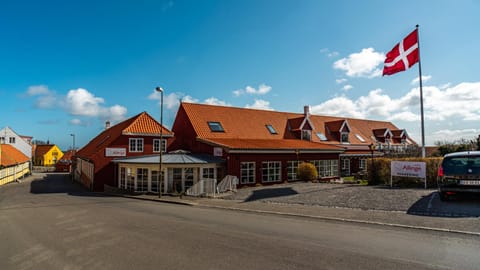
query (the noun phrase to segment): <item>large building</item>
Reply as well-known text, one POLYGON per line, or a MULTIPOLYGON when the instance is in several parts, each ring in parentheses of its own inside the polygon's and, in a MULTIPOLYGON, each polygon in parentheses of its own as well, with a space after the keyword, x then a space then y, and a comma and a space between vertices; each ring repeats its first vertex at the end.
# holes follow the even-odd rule
POLYGON ((112 126, 107 125, 105 130, 93 139, 76 153, 74 159, 74 178, 95 191, 102 191, 106 185, 135 192, 172 193, 183 193, 191 186, 205 179, 215 179, 219 182, 226 174, 238 177, 240 186, 272 184, 288 181, 297 181, 297 166, 302 162, 309 162, 315 165, 320 180, 330 180, 353 174, 366 169, 366 160, 374 155, 379 156, 388 151, 402 152, 415 144, 408 136, 405 130, 399 129, 390 122, 314 115, 310 114, 308 107, 304 107, 304 113, 293 113, 189 103, 181 102, 171 131, 161 125, 145 112, 112 126), (160 128, 162 128, 163 139, 160 145, 160 128))
MULTIPOLYGON (((94 138, 86 145, 77 151, 74 157, 74 176, 76 180, 82 183, 90 189, 97 191, 104 191, 104 185, 114 186, 118 186, 120 175, 116 168, 115 164, 111 161, 118 158, 125 158, 140 157, 150 155, 158 155, 160 152, 160 147, 164 153, 168 146, 168 142, 173 137, 173 133, 166 128, 161 126, 157 121, 145 112, 141 113, 111 127, 108 121, 104 130, 94 138), (160 129, 162 129, 162 140, 160 144, 160 129)), ((136 171, 132 174, 128 175, 129 179, 138 177, 142 179, 153 176, 151 170, 145 175, 142 169, 140 177, 136 171)), ((135 179, 132 183, 136 183, 135 179)))
POLYGON ((314 115, 310 114, 309 107, 305 105, 303 113, 293 113, 209 105, 188 103, 182 102, 178 111, 172 130, 176 135, 171 148, 212 155, 226 160, 226 174, 238 176, 241 185, 266 184, 297 180, 296 170, 300 162, 305 161, 313 163, 316 167, 320 178, 325 179, 338 178, 344 175, 351 175, 366 168, 366 160, 374 154, 379 156, 384 151, 403 151, 416 143, 407 136, 406 130, 401 130, 390 122, 314 115))

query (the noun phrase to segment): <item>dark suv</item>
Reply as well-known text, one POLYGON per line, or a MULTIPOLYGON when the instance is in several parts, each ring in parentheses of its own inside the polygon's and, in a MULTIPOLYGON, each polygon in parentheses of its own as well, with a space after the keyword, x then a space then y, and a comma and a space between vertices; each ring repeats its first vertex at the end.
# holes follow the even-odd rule
POLYGON ((469 151, 465 152, 458 152, 445 155, 439 168, 437 181, 441 200, 445 201, 449 200, 451 196, 460 193, 480 193, 480 151, 469 151))

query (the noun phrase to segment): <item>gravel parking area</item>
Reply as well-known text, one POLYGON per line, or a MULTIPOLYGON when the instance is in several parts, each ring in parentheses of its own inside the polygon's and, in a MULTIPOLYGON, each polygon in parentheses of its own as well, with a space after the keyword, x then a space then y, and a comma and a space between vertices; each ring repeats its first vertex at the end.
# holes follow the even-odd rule
POLYGON ((381 210, 392 211, 406 211, 417 202, 430 196, 437 191, 434 189, 403 189, 380 186, 368 186, 345 184, 303 183, 289 183, 270 186, 255 187, 249 188, 241 188, 236 193, 223 198, 225 199, 240 200, 245 202, 256 201, 275 203, 310 205, 315 205, 333 207, 381 210))

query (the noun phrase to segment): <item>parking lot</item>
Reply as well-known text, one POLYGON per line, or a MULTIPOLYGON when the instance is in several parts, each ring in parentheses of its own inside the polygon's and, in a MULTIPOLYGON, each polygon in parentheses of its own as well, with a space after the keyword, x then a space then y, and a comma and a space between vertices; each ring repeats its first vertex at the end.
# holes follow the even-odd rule
POLYGON ((258 187, 244 188, 238 190, 238 192, 226 197, 225 199, 239 200, 244 202, 257 201, 274 203, 293 204, 356 209, 386 211, 398 211, 407 213, 413 215, 447 217, 480 217, 480 196, 464 196, 456 198, 452 201, 448 202, 441 202, 436 189, 408 188, 393 188, 382 186, 369 186, 345 184, 303 183, 289 183, 279 185, 258 187))

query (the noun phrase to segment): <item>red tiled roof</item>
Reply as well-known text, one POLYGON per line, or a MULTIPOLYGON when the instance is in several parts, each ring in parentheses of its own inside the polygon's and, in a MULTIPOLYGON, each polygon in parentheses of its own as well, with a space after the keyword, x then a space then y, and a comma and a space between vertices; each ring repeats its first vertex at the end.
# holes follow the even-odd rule
MULTIPOLYGON (((146 112, 143 112, 139 114, 121 122, 103 131, 82 148, 76 152, 76 156, 87 158, 90 158, 99 151, 103 151, 107 147, 120 136, 123 134, 136 135, 160 135, 160 124, 146 112)), ((162 135, 166 137, 170 137, 174 134, 165 127, 163 127, 162 135)))
POLYGON ((0 148, 1 148, 1 154, 0 165, 1 165, 5 167, 11 166, 17 164, 25 163, 25 162, 29 161, 29 158, 21 152, 11 145, 7 144, 2 144, 0 148))
POLYGON ((72 157, 74 152, 73 150, 69 150, 65 152, 61 159, 62 160, 72 160, 72 157))
POLYGON ((345 121, 346 120, 337 120, 335 121, 325 122, 326 127, 331 131, 329 132, 339 132, 340 130, 340 129, 345 121))
MULTIPOLYGON (((160 133, 160 123, 158 122, 148 114, 144 112, 134 119, 131 124, 126 127, 122 132, 124 134, 138 134, 159 135, 160 133)), ((172 132, 164 127, 162 127, 162 136, 172 136, 173 134, 172 132)))
POLYGON ((203 141, 210 144, 215 145, 226 147, 232 149, 254 149, 261 150, 284 149, 309 150, 318 150, 320 149, 328 151, 332 151, 343 152, 343 148, 332 145, 311 142, 303 140, 295 139, 274 140, 262 139, 220 139, 217 138, 213 139, 200 139, 203 141))
MULTIPOLYGON (((182 102, 181 106, 185 111, 193 127, 197 137, 214 141, 218 139, 249 139, 266 140, 271 140, 276 142, 287 139, 295 139, 294 129, 299 127, 301 121, 305 117, 303 113, 293 113, 252 109, 189 103, 182 102), (220 122, 224 129, 224 132, 212 132, 207 124, 210 121, 220 122), (271 124, 277 132, 277 134, 271 134, 264 125, 271 124)), ((390 122, 340 117, 315 115, 311 114, 309 119, 313 126, 312 137, 312 142, 327 144, 340 144, 339 138, 334 136, 326 130, 326 125, 338 126, 337 131, 346 120, 350 128, 349 140, 350 144, 369 145, 376 142, 374 135, 374 130, 383 130, 383 134, 387 129, 394 130, 399 130, 395 125, 390 122), (322 133, 327 137, 328 141, 321 141, 315 134, 319 132, 322 133)))
POLYGON ((36 157, 45 155, 54 145, 52 144, 47 144, 43 145, 38 145, 36 146, 35 155, 36 157))

